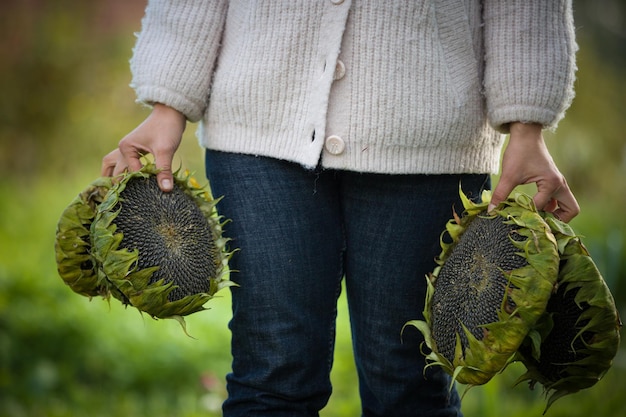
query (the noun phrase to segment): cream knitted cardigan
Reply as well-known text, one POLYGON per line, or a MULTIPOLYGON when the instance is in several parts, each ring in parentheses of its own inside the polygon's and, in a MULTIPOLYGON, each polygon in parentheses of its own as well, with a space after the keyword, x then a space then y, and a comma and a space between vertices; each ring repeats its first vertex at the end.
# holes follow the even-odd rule
POLYGON ((184 113, 190 121, 203 121, 198 132, 201 143, 210 149, 267 156, 293 161, 309 168, 321 165, 328 168, 379 173, 478 173, 497 172, 503 135, 511 121, 536 122, 553 129, 572 100, 576 48, 570 0, 561 0, 245 0, 155 0, 149 2, 131 62, 134 86, 139 101, 146 103, 162 102, 184 113))

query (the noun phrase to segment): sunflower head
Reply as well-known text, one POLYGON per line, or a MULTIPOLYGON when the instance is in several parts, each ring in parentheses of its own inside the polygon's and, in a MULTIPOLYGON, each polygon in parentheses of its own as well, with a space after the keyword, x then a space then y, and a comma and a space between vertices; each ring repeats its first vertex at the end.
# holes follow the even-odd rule
POLYGON ((75 199, 62 216, 57 233, 57 259, 61 276, 75 291, 85 295, 112 295, 127 305, 131 305, 156 318, 174 318, 184 323, 181 317, 202 310, 203 306, 219 290, 233 284, 227 278, 227 263, 232 253, 226 250, 228 240, 222 236, 222 227, 225 222, 215 211, 217 201, 187 173, 175 172, 174 177, 174 189, 167 193, 160 191, 156 181, 157 168, 152 164, 147 164, 139 171, 126 174, 115 181, 105 178, 97 180, 75 199))
POLYGON ((484 192, 479 202, 473 202, 461 192, 464 210, 461 215, 454 214, 441 237, 441 253, 437 260, 438 266, 428 278, 428 288, 423 316, 425 320, 408 322, 422 332, 429 351, 427 358, 431 365, 440 365, 457 381, 471 386, 484 384, 508 365, 528 332, 544 312, 557 276, 559 261, 555 238, 529 198, 520 197, 507 200, 490 213, 485 212, 491 197, 489 192, 484 192))
POLYGON ((570 226, 560 221, 550 214, 537 212, 531 198, 523 193, 510 198, 490 213, 485 212, 491 195, 486 191, 479 202, 473 202, 461 193, 465 211, 449 221, 441 239, 442 252, 437 260, 438 266, 428 278, 428 288, 423 320, 408 322, 422 332, 429 350, 426 354, 430 365, 440 365, 457 381, 471 386, 485 383, 513 361, 521 361, 528 370, 517 382, 529 381, 531 388, 541 383, 548 401, 546 410, 559 398, 592 386, 599 381, 611 366, 619 345, 621 323, 613 297, 587 250, 570 226))

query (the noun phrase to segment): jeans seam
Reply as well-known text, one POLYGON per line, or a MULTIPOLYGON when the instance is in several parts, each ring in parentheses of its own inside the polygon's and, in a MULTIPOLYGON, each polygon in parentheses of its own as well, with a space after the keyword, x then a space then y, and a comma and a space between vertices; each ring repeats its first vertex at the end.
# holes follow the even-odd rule
POLYGON ((342 220, 341 227, 341 236, 342 246, 339 255, 339 271, 337 275, 335 292, 334 296, 335 300, 334 307, 334 321, 330 326, 330 332, 328 342, 328 375, 330 375, 334 361, 334 357, 336 338, 337 319, 338 311, 338 300, 341 294, 342 288, 342 282, 344 277, 345 271, 346 240, 345 227, 342 220))

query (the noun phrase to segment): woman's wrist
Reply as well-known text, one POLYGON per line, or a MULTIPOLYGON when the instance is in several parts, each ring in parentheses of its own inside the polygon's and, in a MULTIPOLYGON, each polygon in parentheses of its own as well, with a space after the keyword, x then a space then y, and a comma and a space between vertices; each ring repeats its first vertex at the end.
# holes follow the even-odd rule
POLYGON ((511 122, 509 126, 509 130, 511 138, 524 138, 533 139, 542 138, 542 130, 543 128, 541 124, 535 123, 511 122))
POLYGON ((173 121, 177 121, 181 123, 186 123, 186 118, 184 114, 173 108, 164 104, 160 103, 154 103, 152 111, 153 114, 159 117, 164 117, 168 119, 173 121))

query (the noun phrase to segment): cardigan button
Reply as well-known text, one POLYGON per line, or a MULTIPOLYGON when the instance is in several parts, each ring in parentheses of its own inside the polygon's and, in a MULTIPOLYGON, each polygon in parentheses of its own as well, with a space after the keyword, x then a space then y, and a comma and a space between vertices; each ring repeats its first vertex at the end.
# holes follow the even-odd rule
POLYGON ((331 0, 331 4, 332 3, 335 5, 339 5, 343 3, 345 1, 343 0, 331 0))
POLYGON ((345 143, 343 139, 336 135, 332 135, 327 137, 325 141, 325 148, 330 154, 335 155, 340 155, 345 149, 345 143))
POLYGON ((346 71, 345 65, 341 60, 337 60, 337 61, 333 77, 335 79, 333 80, 338 80, 342 79, 345 75, 346 71))

